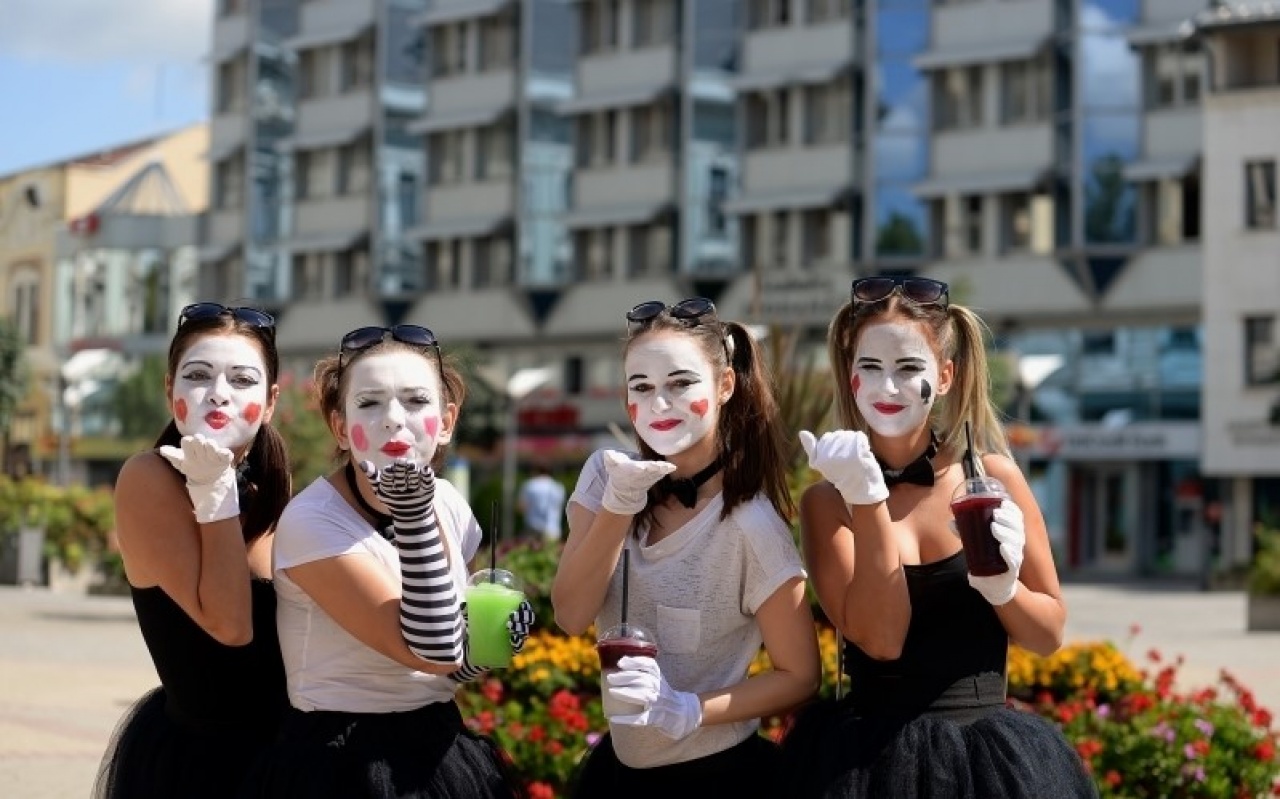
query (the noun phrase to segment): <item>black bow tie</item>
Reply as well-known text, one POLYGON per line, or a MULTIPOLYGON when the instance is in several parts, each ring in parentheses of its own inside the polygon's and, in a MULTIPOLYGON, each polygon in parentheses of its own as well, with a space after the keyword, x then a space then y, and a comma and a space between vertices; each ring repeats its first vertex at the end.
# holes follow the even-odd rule
POLYGON ((920 456, 901 469, 896 470, 888 468, 877 455, 877 461, 881 468, 887 488, 902 483, 906 483, 929 487, 934 485, 935 480, 934 469, 931 460, 937 453, 938 445, 936 436, 931 432, 930 444, 920 456))
POLYGON ((698 489, 722 468, 719 457, 710 464, 691 478, 673 478, 669 475, 663 478, 655 486, 657 501, 661 502, 672 496, 676 497, 686 508, 692 508, 696 506, 698 489))

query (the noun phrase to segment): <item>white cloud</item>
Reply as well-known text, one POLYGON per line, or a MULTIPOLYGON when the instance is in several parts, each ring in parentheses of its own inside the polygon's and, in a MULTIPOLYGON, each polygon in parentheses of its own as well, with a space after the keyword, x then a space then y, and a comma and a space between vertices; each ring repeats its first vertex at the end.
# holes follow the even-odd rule
POLYGON ((28 61, 77 65, 108 61, 138 63, 197 61, 210 51, 214 0, 3 0, 4 20, 0 27, 0 52, 28 61))

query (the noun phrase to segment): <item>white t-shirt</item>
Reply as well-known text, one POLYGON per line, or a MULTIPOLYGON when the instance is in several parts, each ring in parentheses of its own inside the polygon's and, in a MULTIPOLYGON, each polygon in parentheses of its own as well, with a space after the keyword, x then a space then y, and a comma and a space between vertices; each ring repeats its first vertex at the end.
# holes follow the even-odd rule
MULTIPOLYGON (((754 614, 787 580, 807 576, 788 526, 762 493, 735 508, 727 519, 720 520, 724 497, 717 495, 684 526, 652 546, 646 545, 647 529, 640 530, 640 539, 629 534, 624 545, 631 551, 628 591, 628 620, 655 634, 659 651, 657 660, 668 683, 677 690, 699 693, 734 685, 745 679, 750 664, 762 645, 762 636, 754 614)), ((696 759, 731 748, 756 732, 760 720, 703 726, 679 742, 651 727, 610 725, 615 750, 622 763, 635 768, 653 767, 696 759)), ((570 500, 598 514, 607 477, 601 451, 596 451, 586 463, 570 500)), ((597 633, 619 623, 621 606, 621 559, 596 620, 597 633)))
MULTIPOLYGON (((412 710, 431 702, 452 701, 458 684, 448 678, 415 671, 366 646, 340 626, 285 574, 284 569, 336 556, 355 555, 371 558, 399 583, 399 560, 395 545, 382 537, 322 476, 289 502, 276 528, 273 549, 273 568, 277 599, 277 624, 291 705, 303 711, 392 712, 412 710)), ((437 478, 435 501, 436 516, 448 543, 453 578, 461 597, 467 583, 467 565, 477 550, 483 533, 464 497, 447 481, 437 478)))

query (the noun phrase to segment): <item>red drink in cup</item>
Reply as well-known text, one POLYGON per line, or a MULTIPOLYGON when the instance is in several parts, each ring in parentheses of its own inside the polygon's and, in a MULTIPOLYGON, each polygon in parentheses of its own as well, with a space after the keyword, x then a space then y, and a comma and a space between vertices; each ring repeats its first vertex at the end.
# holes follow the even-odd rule
POLYGON ((631 656, 657 657, 658 649, 651 635, 639 626, 624 622, 607 630, 598 637, 597 650, 600 659, 603 709, 607 716, 613 715, 639 713, 644 708, 637 704, 616 701, 609 696, 607 675, 618 670, 618 662, 622 657, 631 656))
POLYGON ((951 502, 951 508, 966 557, 969 572, 975 576, 991 576, 1008 572, 1008 566, 999 553, 999 543, 991 532, 993 512, 1009 496, 1002 484, 994 478, 985 476, 974 476, 966 479, 957 490, 951 502))

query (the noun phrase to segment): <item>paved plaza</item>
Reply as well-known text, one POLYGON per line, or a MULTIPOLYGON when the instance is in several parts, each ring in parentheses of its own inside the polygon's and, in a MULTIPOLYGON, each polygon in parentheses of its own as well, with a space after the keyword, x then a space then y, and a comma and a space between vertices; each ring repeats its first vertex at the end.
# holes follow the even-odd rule
MULTIPOLYGON (((0 796, 9 799, 82 799, 87 796, 105 743, 118 718, 131 701, 157 683, 127 598, 53 594, 46 590, 0 587, 0 796)), ((1201 593, 1188 586, 1147 584, 1068 584, 1065 588, 1070 610, 1068 640, 1111 639, 1126 647, 1132 659, 1141 662, 1152 647, 1168 656, 1184 654, 1187 662, 1182 672, 1184 686, 1212 684, 1220 668, 1226 667, 1257 693, 1261 703, 1280 711, 1280 633, 1249 634, 1244 631, 1245 599, 1240 592, 1201 593), (1138 625, 1141 632, 1131 641, 1131 626, 1138 625)))

